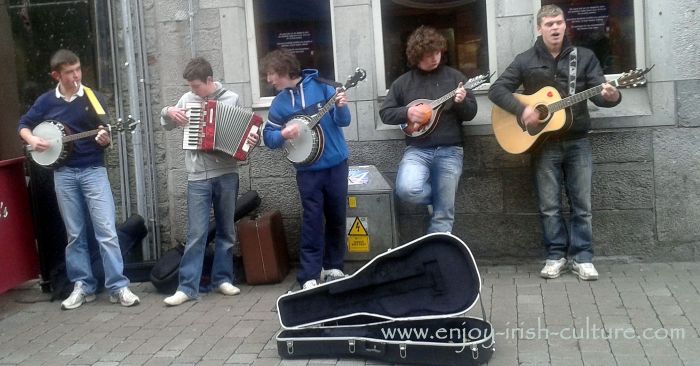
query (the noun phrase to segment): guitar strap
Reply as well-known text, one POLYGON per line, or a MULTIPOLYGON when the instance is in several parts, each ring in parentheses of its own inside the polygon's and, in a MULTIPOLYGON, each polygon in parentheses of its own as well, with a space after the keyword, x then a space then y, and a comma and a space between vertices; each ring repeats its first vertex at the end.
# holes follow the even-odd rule
POLYGON ((577 64, 577 49, 578 48, 574 47, 569 56, 569 96, 576 94, 576 86, 577 64))
POLYGON ((92 89, 84 85, 83 84, 83 89, 87 97, 89 102, 93 109, 100 118, 105 116, 107 114, 106 113, 100 102, 92 90, 92 89))

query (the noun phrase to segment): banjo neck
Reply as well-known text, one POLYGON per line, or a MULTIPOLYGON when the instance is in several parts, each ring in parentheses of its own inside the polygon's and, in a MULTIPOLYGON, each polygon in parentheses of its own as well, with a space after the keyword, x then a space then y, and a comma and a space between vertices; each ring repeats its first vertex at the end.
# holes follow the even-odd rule
POLYGON ((107 129, 108 128, 99 128, 97 129, 91 130, 73 134, 65 136, 61 139, 63 143, 71 142, 77 140, 99 134, 99 131, 107 129))
MULTIPOLYGON (((336 92, 318 111, 317 113, 309 117, 310 121, 308 126, 311 130, 318 124, 323 116, 332 108, 335 103, 335 99, 339 92, 336 92)), ((341 92, 348 90, 344 87, 341 87, 341 92)))

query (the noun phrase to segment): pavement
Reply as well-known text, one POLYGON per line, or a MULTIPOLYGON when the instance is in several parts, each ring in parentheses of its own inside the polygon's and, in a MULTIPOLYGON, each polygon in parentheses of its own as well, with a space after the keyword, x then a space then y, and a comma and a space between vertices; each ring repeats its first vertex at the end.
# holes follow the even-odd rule
MULTIPOLYGON (((483 301, 496 333, 495 351, 489 365, 620 365, 700 365, 700 263, 620 263, 596 264, 601 276, 597 282, 583 282, 570 272, 552 280, 541 279, 538 275, 541 264, 533 262, 515 266, 480 266, 483 301)), ((216 293, 203 295, 199 301, 186 303, 177 307, 166 307, 162 301, 165 296, 158 293, 150 283, 132 284, 132 290, 141 297, 141 305, 129 308, 110 304, 106 294, 99 295, 96 301, 71 311, 61 311, 59 302, 48 302, 35 282, 0 295, 0 365, 250 365, 257 366, 296 365, 339 366, 383 365, 379 362, 360 359, 336 359, 282 360, 278 355, 274 336, 280 329, 275 303, 278 297, 296 286, 293 271, 281 284, 260 286, 241 286, 241 295, 227 297, 216 293)), ((472 316, 481 317, 481 309, 478 305, 468 312, 472 316)))

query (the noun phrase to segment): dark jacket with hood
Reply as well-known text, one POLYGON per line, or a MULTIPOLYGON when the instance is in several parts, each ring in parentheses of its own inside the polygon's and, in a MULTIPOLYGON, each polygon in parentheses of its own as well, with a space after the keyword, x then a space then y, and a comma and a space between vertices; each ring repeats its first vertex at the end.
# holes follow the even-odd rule
MULTIPOLYGON (((549 52, 540 35, 534 46, 526 51, 516 56, 514 60, 492 85, 489 91, 489 99, 495 104, 507 111, 517 116, 521 116, 526 107, 516 100, 512 94, 522 85, 524 94, 529 95, 546 86, 552 86, 558 90, 562 98, 569 96, 568 80, 569 76, 569 55, 574 48, 565 36, 560 54, 555 59, 549 52)), ((600 85, 606 81, 598 60, 591 50, 577 46, 576 93, 600 85)), ((570 106, 573 122, 570 128, 559 135, 560 139, 573 139, 585 137, 590 129, 591 123, 586 100, 570 106)), ((622 97, 615 102, 606 102, 600 93, 589 99, 596 105, 600 107, 613 107, 620 103, 622 97)))

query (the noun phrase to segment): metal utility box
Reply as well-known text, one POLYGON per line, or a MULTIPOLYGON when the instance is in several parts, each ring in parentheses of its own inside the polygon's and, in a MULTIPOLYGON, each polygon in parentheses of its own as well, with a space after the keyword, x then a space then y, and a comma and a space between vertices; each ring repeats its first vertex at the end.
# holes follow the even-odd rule
POLYGON ((347 209, 347 244, 346 261, 367 261, 393 247, 397 246, 398 238, 393 190, 392 186, 373 165, 349 166, 347 209))

